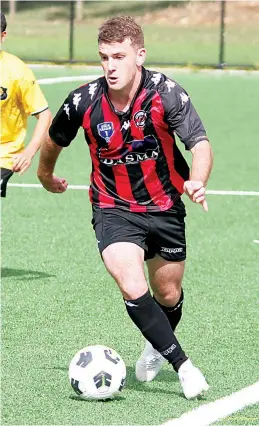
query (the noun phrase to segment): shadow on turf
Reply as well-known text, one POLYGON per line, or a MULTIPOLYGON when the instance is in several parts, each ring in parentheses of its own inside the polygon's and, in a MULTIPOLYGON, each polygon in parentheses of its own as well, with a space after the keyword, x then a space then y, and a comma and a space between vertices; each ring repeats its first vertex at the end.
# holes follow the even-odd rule
MULTIPOLYGON (((157 377, 152 383, 142 383, 136 380, 135 375, 135 368, 131 366, 127 366, 126 388, 131 389, 135 391, 145 392, 149 393, 160 394, 175 395, 181 398, 185 399, 182 392, 170 391, 156 387, 155 384, 161 382, 168 382, 166 383, 178 382, 178 378, 176 373, 168 371, 162 370, 157 377)), ((68 367, 52 367, 53 370, 68 371, 68 367)), ((81 401, 79 402, 86 401, 79 397, 71 394, 70 399, 81 401)), ((124 399, 123 395, 115 398, 115 401, 124 399)), ((105 402, 113 401, 109 400, 105 402)))
POLYGON ((126 388, 131 389, 137 391, 152 393, 156 394, 161 394, 176 395, 184 399, 182 392, 169 391, 161 388, 155 387, 155 384, 161 382, 171 383, 174 382, 178 382, 178 378, 176 373, 168 371, 162 370, 156 378, 152 383, 143 383, 136 380, 135 375, 135 367, 127 366, 126 388))
POLYGON ((85 399, 78 397, 80 396, 75 395, 71 395, 70 394, 69 399, 72 400, 80 402, 87 402, 101 404, 99 403, 104 403, 106 404, 112 402, 116 402, 125 400, 125 397, 121 396, 117 396, 113 398, 104 400, 85 399))
POLYGON ((50 274, 43 272, 39 271, 27 270, 20 269, 6 268, 5 267, 1 269, 1 277, 3 278, 12 277, 16 277, 20 279, 21 280, 27 280, 25 281, 31 280, 54 277, 57 275, 50 274))

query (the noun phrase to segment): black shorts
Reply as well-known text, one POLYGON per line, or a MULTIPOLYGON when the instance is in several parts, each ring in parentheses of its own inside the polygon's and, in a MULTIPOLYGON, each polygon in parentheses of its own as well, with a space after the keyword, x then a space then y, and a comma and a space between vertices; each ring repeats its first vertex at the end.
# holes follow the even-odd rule
POLYGON ((184 203, 179 199, 172 208, 166 211, 142 213, 129 212, 118 208, 105 208, 103 209, 93 205, 93 217, 92 222, 96 235, 98 246, 100 253, 108 246, 117 242, 133 242, 145 250, 145 260, 153 258, 157 254, 166 260, 171 261, 184 261, 186 257, 185 222, 184 220, 186 215, 184 203))
POLYGON ((6 195, 7 185, 8 181, 13 174, 14 173, 10 170, 5 168, 1 168, 1 197, 5 197, 6 195))

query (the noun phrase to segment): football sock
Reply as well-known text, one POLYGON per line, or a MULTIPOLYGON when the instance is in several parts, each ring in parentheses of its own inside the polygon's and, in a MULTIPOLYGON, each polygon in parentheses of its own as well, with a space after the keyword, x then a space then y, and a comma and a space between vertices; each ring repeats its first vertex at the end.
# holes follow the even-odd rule
POLYGON ((144 336, 161 355, 171 363, 176 372, 179 368, 187 359, 188 359, 181 347, 173 332, 168 319, 164 312, 152 297, 148 290, 144 295, 134 300, 124 300, 128 314, 137 327, 138 327, 144 336))
POLYGON ((181 319, 182 315, 182 309, 184 298, 184 294, 182 289, 180 298, 175 306, 169 307, 163 305, 158 302, 154 296, 153 297, 156 302, 160 307, 166 315, 170 323, 172 329, 174 332, 176 328, 181 319))

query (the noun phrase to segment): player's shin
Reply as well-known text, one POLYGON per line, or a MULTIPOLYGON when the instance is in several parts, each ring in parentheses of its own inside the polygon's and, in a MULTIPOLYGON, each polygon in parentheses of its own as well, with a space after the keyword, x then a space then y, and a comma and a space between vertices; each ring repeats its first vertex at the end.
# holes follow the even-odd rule
POLYGON ((147 293, 135 300, 124 300, 128 314, 137 327, 138 327, 144 336, 161 355, 171 363, 174 369, 178 372, 179 367, 188 359, 181 347, 173 332, 167 317, 161 308, 153 299, 149 291, 147 293))
POLYGON ((173 306, 169 307, 165 306, 158 302, 154 295, 153 298, 163 311, 167 317, 171 326, 171 327, 174 332, 181 319, 182 315, 182 309, 183 305, 184 297, 183 289, 182 288, 180 298, 177 303, 173 306))

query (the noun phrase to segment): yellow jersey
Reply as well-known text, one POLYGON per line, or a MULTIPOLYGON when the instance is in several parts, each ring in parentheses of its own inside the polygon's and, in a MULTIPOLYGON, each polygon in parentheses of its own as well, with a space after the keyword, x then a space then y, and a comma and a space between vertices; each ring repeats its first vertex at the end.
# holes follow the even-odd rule
POLYGON ((27 120, 27 116, 37 114, 48 108, 47 102, 37 82, 33 73, 24 62, 17 57, 4 51, 0 51, 0 143, 0 166, 12 170, 12 156, 23 151, 24 147, 24 141, 26 136, 27 120))

